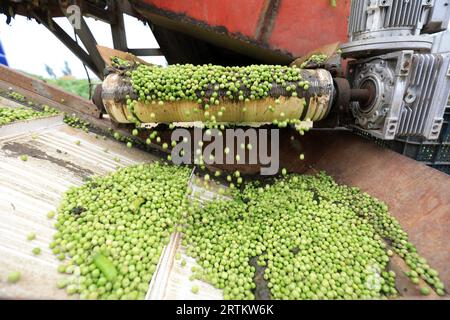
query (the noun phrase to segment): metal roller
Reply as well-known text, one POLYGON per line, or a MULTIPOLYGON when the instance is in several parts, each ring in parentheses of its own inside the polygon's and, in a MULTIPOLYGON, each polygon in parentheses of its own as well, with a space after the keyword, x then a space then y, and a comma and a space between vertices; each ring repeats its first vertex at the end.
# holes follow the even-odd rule
MULTIPOLYGON (((309 82, 309 88, 305 90, 301 88, 297 89, 297 97, 289 97, 285 89, 278 85, 274 84, 270 92, 270 96, 264 99, 252 100, 248 102, 231 100, 226 98, 221 99, 221 106, 211 106, 210 110, 211 114, 216 114, 222 107, 226 107, 219 123, 254 125, 256 126, 271 123, 275 120, 282 121, 288 119, 319 121, 325 118, 330 111, 335 93, 332 76, 327 70, 321 69, 314 70, 301 70, 302 79, 309 82), (268 106, 276 106, 275 111, 270 111, 268 106), (280 103, 275 104, 276 99, 280 99, 280 103)), ((183 123, 188 126, 194 123, 207 121, 201 105, 193 101, 185 100, 174 102, 166 102, 162 105, 154 104, 147 102, 138 101, 134 108, 134 116, 142 123, 183 123)), ((136 94, 126 76, 118 73, 112 73, 105 78, 102 87, 102 99, 107 112, 114 121, 120 123, 131 123, 130 119, 131 113, 127 108, 125 96, 136 97, 136 94)))

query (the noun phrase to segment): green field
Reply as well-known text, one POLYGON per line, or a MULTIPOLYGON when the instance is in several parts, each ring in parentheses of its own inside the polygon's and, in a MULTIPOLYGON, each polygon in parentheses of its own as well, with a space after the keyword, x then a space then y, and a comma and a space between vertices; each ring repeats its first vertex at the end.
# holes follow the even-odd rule
MULTIPOLYGON (((89 84, 88 80, 84 79, 42 79, 44 80, 48 83, 59 87, 65 90, 66 91, 76 94, 83 97, 87 99, 89 99, 89 84)), ((94 81, 91 83, 98 83, 98 81, 94 81)))
MULTIPOLYGON (((89 99, 89 81, 86 79, 64 78, 52 79, 46 78, 25 72, 28 75, 39 79, 56 86, 66 91, 88 99, 89 99)), ((101 83, 101 81, 97 79, 91 80, 92 86, 92 91, 95 87, 95 85, 101 83)))

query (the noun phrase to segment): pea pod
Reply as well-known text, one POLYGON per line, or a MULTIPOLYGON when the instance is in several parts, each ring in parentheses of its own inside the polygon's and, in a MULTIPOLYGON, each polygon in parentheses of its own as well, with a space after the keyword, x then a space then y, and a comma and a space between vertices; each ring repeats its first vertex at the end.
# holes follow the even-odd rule
POLYGON ((130 204, 130 210, 134 212, 137 212, 141 205, 145 203, 145 199, 138 197, 130 204))
POLYGON ((117 276, 117 270, 113 263, 106 257, 99 253, 94 256, 93 260, 96 267, 100 270, 107 280, 114 282, 117 276))

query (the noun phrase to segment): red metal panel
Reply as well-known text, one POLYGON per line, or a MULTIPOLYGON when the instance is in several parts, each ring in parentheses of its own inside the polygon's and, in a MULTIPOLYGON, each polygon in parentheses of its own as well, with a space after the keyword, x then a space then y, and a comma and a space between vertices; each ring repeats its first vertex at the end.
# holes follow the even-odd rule
POLYGON ((283 0, 281 4, 277 18, 269 40, 271 48, 279 49, 288 51, 294 56, 301 56, 315 49, 327 44, 339 41, 346 41, 347 37, 347 25, 350 8, 350 0, 337 0, 337 8, 330 7, 330 0, 283 0))
POLYGON ((233 33, 240 34, 248 37, 253 38, 256 32, 259 18, 265 7, 266 0, 245 0, 241 1, 207 0, 144 0, 143 2, 156 7, 160 9, 169 11, 178 14, 183 14, 189 17, 207 24, 211 27, 225 27, 229 33, 233 33))
POLYGON ((347 41, 347 24, 350 8, 350 0, 337 0, 337 7, 332 7, 329 0, 200 0, 143 0, 136 3, 146 4, 161 11, 158 13, 187 26, 198 23, 204 24, 204 28, 213 34, 226 32, 232 38, 247 41, 271 50, 276 50, 297 57, 305 54, 324 45, 339 41, 347 41))

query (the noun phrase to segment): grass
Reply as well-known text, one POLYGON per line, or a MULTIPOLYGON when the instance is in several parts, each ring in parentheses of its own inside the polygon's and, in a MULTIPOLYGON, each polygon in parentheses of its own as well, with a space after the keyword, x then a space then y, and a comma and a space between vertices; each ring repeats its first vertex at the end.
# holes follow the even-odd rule
MULTIPOLYGON (((43 79, 48 83, 54 85, 68 92, 78 95, 87 99, 89 99, 89 84, 88 80, 84 79, 43 79)), ((91 83, 96 83, 97 81, 93 82, 91 83)))
MULTIPOLYGON (((56 86, 68 92, 75 94, 84 98, 89 99, 89 83, 87 79, 77 79, 70 77, 64 78, 64 77, 56 79, 50 79, 24 72, 30 76, 42 80, 48 83, 56 86)), ((101 83, 101 81, 96 79, 97 80, 91 80, 92 85, 92 90, 94 89, 95 85, 101 83)))

